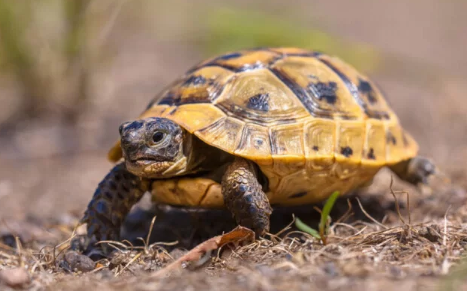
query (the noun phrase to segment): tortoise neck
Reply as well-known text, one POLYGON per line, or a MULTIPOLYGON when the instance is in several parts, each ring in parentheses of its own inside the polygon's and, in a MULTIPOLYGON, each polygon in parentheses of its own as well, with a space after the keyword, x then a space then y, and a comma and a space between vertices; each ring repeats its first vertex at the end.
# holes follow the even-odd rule
POLYGON ((209 145, 199 139, 199 138, 192 134, 187 133, 184 139, 184 154, 187 159, 187 169, 185 174, 194 174, 204 172, 208 172, 216 170, 230 162, 233 161, 233 156, 215 147, 209 145))

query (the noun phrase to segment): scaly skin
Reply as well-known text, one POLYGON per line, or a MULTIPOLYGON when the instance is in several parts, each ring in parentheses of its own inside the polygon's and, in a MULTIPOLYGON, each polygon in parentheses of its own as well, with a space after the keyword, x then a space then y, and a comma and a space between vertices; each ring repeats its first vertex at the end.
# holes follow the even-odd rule
POLYGON ((127 171, 124 163, 120 163, 111 170, 98 186, 81 222, 87 224, 87 233, 88 237, 95 236, 97 240, 118 240, 120 228, 124 219, 134 204, 138 202, 143 195, 149 188, 149 180, 143 179, 134 175, 127 171))
POLYGON ((224 202, 226 206, 232 213, 238 224, 253 229, 258 236, 264 235, 269 229, 269 217, 273 211, 266 195, 263 191, 261 185, 258 181, 256 166, 251 162, 241 158, 236 158, 234 162, 227 168, 222 180, 222 193, 224 198, 224 202))
POLYGON ((401 162, 391 167, 391 170, 399 176, 403 180, 414 185, 421 183, 428 184, 428 178, 436 172, 436 167, 431 160, 420 156, 418 156, 413 158, 406 161, 401 162))

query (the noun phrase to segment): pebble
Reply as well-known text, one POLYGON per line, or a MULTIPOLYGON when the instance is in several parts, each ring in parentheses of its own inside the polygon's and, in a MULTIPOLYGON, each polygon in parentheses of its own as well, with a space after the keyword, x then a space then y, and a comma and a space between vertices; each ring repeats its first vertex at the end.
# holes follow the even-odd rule
POLYGON ((93 260, 86 256, 74 251, 68 251, 64 256, 64 260, 65 266, 69 268, 70 270, 74 272, 78 271, 83 272, 87 272, 92 271, 95 267, 95 263, 93 260))
POLYGON ((27 271, 23 268, 17 267, 17 268, 1 270, 0 273, 0 283, 3 283, 10 287, 21 287, 29 283, 30 281, 30 277, 27 271))

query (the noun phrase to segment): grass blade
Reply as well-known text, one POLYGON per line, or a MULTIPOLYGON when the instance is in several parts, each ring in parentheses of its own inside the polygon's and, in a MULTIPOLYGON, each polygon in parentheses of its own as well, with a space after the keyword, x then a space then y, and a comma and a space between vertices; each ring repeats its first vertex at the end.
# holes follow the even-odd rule
POLYGON ((318 239, 321 239, 320 234, 314 229, 309 226, 303 222, 298 218, 296 218, 295 222, 295 226, 300 230, 304 232, 308 233, 314 237, 318 239))
POLYGON ((326 243, 327 229, 327 223, 329 215, 333 207, 335 202, 340 195, 340 192, 336 191, 332 193, 332 194, 327 200, 325 204, 321 213, 321 216, 319 226, 319 232, 321 239, 322 240, 325 245, 326 243))

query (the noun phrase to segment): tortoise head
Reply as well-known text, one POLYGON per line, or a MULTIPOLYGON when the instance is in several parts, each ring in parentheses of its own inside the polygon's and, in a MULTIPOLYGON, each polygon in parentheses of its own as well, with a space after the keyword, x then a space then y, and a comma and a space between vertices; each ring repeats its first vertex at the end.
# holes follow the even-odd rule
POLYGON ((184 142, 185 130, 169 119, 151 117, 145 119, 128 122, 123 123, 119 128, 121 139, 121 146, 127 169, 135 175, 147 178, 167 178, 178 175, 186 170, 187 160, 183 150, 184 142))

